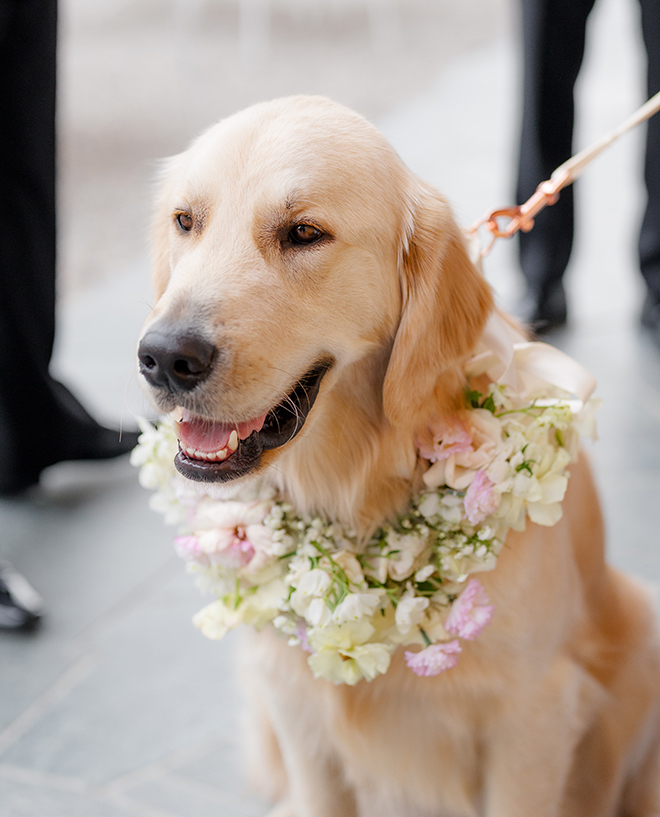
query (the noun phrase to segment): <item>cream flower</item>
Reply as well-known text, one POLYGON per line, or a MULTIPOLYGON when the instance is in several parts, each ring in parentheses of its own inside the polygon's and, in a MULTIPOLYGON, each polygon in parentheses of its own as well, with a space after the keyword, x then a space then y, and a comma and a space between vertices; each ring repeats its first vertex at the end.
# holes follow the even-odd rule
POLYGON ((308 659, 308 663, 313 673, 316 678, 323 678, 336 684, 342 683, 353 686, 364 677, 369 682, 379 675, 387 672, 391 658, 391 652, 384 644, 374 643, 355 647, 348 650, 339 650, 335 651, 327 650, 311 655, 308 659))
POLYGON ((193 624, 200 629, 205 636, 211 639, 220 639, 230 630, 241 624, 250 624, 260 629, 276 617, 285 594, 284 584, 280 581, 275 581, 258 588, 255 592, 246 597, 238 606, 228 605, 220 599, 206 606, 193 617, 193 624))
POLYGON ((379 643, 366 643, 374 631, 373 626, 364 620, 357 622, 340 625, 330 625, 325 628, 312 630, 308 637, 310 646, 315 652, 307 660, 316 678, 322 677, 336 684, 343 683, 353 686, 362 678, 373 680, 377 675, 385 673, 389 667, 392 652, 386 645, 379 643))
POLYGON ((233 609, 227 606, 222 600, 219 599, 206 606, 193 617, 193 623, 208 639, 218 640, 224 637, 228 631, 241 624, 243 620, 242 613, 237 609, 233 609))

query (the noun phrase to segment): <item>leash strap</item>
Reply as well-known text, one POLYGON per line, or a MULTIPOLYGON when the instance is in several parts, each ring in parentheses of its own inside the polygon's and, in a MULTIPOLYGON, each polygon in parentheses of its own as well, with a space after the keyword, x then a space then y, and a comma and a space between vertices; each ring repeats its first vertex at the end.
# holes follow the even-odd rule
POLYGON ((491 233, 490 243, 481 250, 482 257, 488 254, 497 238, 511 238, 517 231, 529 232, 534 225, 534 217, 547 206, 554 204, 558 200, 560 191, 578 178, 589 163, 624 134, 651 117, 660 110, 660 92, 658 92, 631 116, 615 129, 559 166, 552 174, 550 179, 542 182, 531 197, 523 205, 496 209, 491 211, 473 225, 470 231, 475 234, 482 226, 491 233), (508 219, 508 223, 500 227, 500 219, 508 219))

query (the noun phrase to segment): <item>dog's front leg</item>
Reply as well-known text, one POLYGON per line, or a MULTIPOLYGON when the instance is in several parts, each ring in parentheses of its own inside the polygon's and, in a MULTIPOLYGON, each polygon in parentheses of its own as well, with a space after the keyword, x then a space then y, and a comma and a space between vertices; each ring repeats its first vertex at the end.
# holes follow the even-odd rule
POLYGON ((278 694, 275 708, 271 710, 272 723, 277 737, 288 782, 287 798, 274 813, 279 817, 356 817, 356 810, 353 796, 345 783, 338 760, 334 757, 326 735, 320 725, 321 718, 318 712, 308 711, 308 703, 300 698, 295 706, 292 696, 278 694))
POLYGON ((309 752, 294 736, 292 745, 286 736, 280 734, 280 743, 289 781, 289 791, 286 803, 282 803, 282 817, 357 817, 353 796, 347 788, 337 764, 327 757, 321 756, 315 752, 309 752))
POLYGON ((567 657, 558 657, 542 680, 521 679, 490 726, 487 744, 485 775, 485 816, 493 817, 560 817, 565 796, 566 782, 574 760, 576 746, 584 733, 603 694, 601 687, 578 665, 567 657))
MULTIPOLYGON (((276 773, 277 785, 271 787, 270 793, 282 799, 272 813, 272 817, 357 817, 353 794, 346 782, 334 744, 331 709, 328 705, 327 684, 313 680, 302 651, 295 651, 274 634, 265 631, 251 636, 246 634, 241 652, 244 685, 249 705, 256 717, 251 720, 262 723, 257 739, 269 735, 267 743, 276 742, 278 751, 269 750, 266 754, 276 773), (268 729, 263 729, 264 719, 268 722, 268 729), (275 753, 278 762, 272 763, 275 753)), ((264 762, 264 751, 256 754, 257 763, 264 762)))

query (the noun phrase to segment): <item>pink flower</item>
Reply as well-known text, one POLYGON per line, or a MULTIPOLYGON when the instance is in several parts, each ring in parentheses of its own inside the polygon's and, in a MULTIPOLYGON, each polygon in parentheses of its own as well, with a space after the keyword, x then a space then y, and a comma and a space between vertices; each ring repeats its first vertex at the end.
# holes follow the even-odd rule
POLYGON ((427 677, 437 675, 444 671, 453 668, 456 664, 461 650, 460 643, 456 640, 445 644, 434 644, 416 653, 406 651, 404 655, 407 665, 419 676, 427 677))
POLYGON ((467 489, 464 500, 464 504, 467 517, 470 522, 475 525, 480 523, 488 516, 496 511, 499 505, 499 495, 494 489, 495 485, 489 478, 483 470, 479 470, 467 489))
POLYGON ((474 479, 478 471, 486 469, 503 450, 503 438, 502 427, 498 419, 487 409, 472 409, 468 414, 465 427, 461 427, 461 433, 455 430, 438 441, 434 435, 433 456, 427 457, 428 447, 420 447, 421 455, 435 461, 423 476, 425 484, 431 488, 446 485, 457 490, 465 490, 474 479))
POLYGON ((224 566, 235 569, 239 569, 249 564, 255 556, 255 550, 252 544, 247 538, 247 533, 243 528, 236 528, 230 541, 217 555, 219 560, 224 566))
POLYGON ((294 633, 295 637, 299 639, 301 649, 312 654, 314 651, 308 642, 307 629, 306 623, 304 619, 299 619, 294 633))
POLYGON ((422 457, 434 462, 446 459, 452 454, 465 452, 472 448, 472 438, 467 429, 461 423, 453 426, 444 426, 434 425, 429 427, 425 439, 416 441, 418 448, 422 457))
POLYGON ((264 566, 272 552, 272 533, 262 523, 265 513, 264 503, 242 503, 230 501, 204 508, 198 521, 204 529, 196 531, 201 553, 206 555, 211 562, 234 570, 245 569, 249 572, 256 572, 264 566))
POLYGON ((483 587, 476 579, 471 579, 463 591, 453 603, 448 617, 444 625, 445 630, 467 640, 474 640, 490 622, 494 607, 488 604, 489 600, 483 587))
POLYGON ((195 536, 187 535, 174 538, 174 544, 175 550, 178 556, 186 561, 193 561, 202 559, 203 555, 200 547, 198 538, 195 536))

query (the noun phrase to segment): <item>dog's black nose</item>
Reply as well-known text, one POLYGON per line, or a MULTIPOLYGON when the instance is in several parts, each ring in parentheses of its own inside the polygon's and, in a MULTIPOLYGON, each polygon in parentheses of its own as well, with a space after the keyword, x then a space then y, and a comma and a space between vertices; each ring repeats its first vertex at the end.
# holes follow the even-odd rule
POLYGON ((208 377, 212 369, 217 347, 198 335, 168 331, 155 327, 146 333, 139 344, 138 355, 140 372, 151 385, 173 391, 190 391, 208 377))

